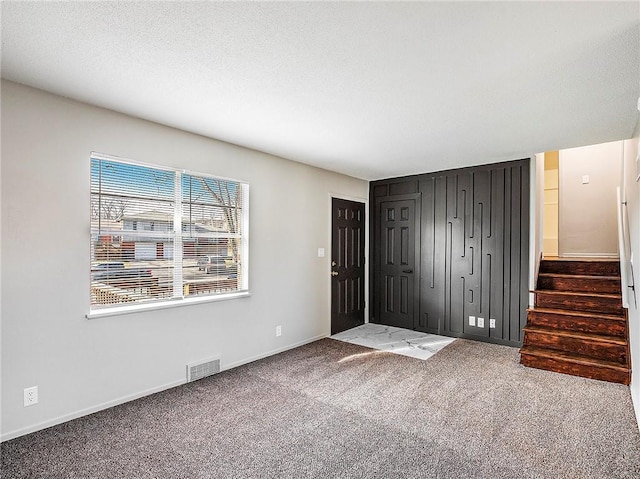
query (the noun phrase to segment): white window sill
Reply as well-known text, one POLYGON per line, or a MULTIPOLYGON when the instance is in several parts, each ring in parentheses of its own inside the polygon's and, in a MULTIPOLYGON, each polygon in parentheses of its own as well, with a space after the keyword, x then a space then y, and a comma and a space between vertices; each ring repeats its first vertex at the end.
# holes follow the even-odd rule
POLYGON ((105 317, 121 315, 156 310, 172 308, 197 304, 230 300, 248 297, 252 295, 249 291, 242 291, 233 293, 205 296, 197 296, 180 299, 161 301, 151 303, 109 307, 104 309, 99 309, 91 311, 86 315, 86 319, 96 319, 105 317))

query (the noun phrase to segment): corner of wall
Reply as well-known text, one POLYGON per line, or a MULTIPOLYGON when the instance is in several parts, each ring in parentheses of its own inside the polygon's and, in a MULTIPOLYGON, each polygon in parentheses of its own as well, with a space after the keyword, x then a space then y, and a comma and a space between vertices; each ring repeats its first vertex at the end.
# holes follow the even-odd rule
MULTIPOLYGON (((544 180, 544 153, 539 153, 531 156, 530 169, 530 257, 529 288, 530 292, 534 290, 539 267, 542 250, 542 228, 543 220, 544 180)), ((534 303, 534 294, 529 292, 529 306, 532 307, 534 303)))
POLYGON ((640 429, 640 310, 637 305, 640 299, 640 182, 636 181, 637 172, 636 159, 639 153, 640 133, 640 121, 637 121, 633 138, 625 141, 623 151, 623 185, 624 197, 622 201, 626 201, 628 217, 628 224, 631 254, 631 265, 636 267, 632 270, 635 298, 630 298, 628 312, 629 345, 631 358, 632 375, 630 390, 637 422, 640 429))

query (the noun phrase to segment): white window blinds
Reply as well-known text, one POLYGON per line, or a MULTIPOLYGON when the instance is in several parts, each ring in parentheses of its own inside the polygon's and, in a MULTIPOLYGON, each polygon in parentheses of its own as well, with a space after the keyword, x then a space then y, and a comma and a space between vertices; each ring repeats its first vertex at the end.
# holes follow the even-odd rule
POLYGON ((198 295, 218 295, 248 290, 247 266, 248 185, 241 182, 172 169, 138 164, 103 155, 91 154, 91 309, 101 309, 116 305, 180 299, 198 295))

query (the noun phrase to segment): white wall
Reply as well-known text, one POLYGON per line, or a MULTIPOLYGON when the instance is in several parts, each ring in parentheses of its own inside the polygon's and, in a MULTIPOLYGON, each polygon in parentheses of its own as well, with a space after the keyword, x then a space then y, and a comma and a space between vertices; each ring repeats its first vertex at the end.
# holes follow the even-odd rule
POLYGON ((559 213, 559 256, 618 256, 617 227, 616 189, 620 184, 622 169, 622 141, 577 148, 561 150, 559 162, 559 192, 560 196, 559 213), (589 175, 589 184, 582 184, 583 175, 589 175))
POLYGON ((634 270, 635 298, 630 294, 628 313, 632 373, 631 392, 637 419, 640 425, 640 311, 639 307, 640 303, 640 182, 636 182, 636 160, 638 153, 638 143, 640 139, 640 122, 639 122, 633 139, 624 142, 624 166, 623 199, 626 199, 628 211, 630 236, 631 254, 634 270))
POLYGON ((544 152, 545 165, 544 166, 544 188, 542 193, 543 197, 544 211, 543 238, 544 236, 543 250, 545 256, 558 256, 559 200, 559 174, 558 163, 559 151, 544 152))
POLYGON ((130 117, 4 81, 2 85, 2 303, 2 439, 7 439, 185 381, 185 364, 221 353, 223 369, 330 334, 329 256, 317 259, 317 247, 329 248, 329 193, 367 199, 369 183, 130 117), (150 163, 185 168, 250 182, 250 297, 91 320, 85 318, 89 305, 89 154, 92 150, 150 163), (39 386, 39 404, 26 408, 22 406, 24 387, 39 386), (282 325, 282 337, 275 338, 275 325, 282 325))
MULTIPOLYGON (((544 153, 537 153, 531 160, 530 179, 531 177, 530 196, 530 237, 529 280, 529 290, 534 292, 536 285, 536 281, 538 274, 543 246, 544 203, 544 153)), ((535 294, 529 293, 529 306, 533 307, 535 300, 535 294)))

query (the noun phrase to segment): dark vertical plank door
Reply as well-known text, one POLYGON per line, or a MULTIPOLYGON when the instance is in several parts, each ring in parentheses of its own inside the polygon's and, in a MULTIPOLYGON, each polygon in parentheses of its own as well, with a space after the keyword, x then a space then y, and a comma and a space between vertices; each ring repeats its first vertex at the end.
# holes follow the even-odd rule
POLYGON ((416 306, 418 281, 417 276, 417 253, 419 247, 417 235, 417 198, 379 201, 376 220, 379 227, 375 235, 380 247, 378 251, 377 265, 379 269, 376 286, 377 308, 376 320, 383 324, 410 329, 414 329, 414 323, 417 310, 416 306))
POLYGON ((332 198, 332 239, 331 254, 332 258, 331 303, 331 334, 336 334, 342 331, 364 324, 365 314, 365 302, 364 298, 365 286, 365 204, 342 199, 332 198))

